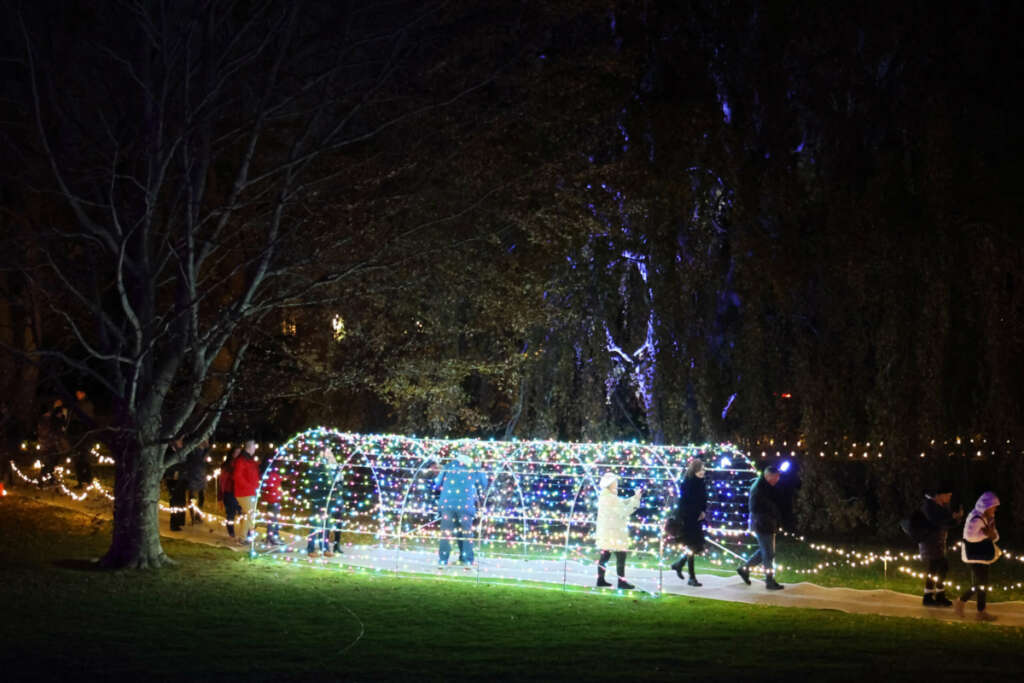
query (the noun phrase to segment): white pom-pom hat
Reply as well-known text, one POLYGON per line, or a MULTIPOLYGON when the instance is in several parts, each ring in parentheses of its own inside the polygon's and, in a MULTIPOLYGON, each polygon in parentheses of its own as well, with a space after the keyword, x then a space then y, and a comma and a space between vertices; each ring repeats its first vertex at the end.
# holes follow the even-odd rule
POLYGON ((614 483, 618 482, 618 476, 610 472, 604 474, 600 480, 599 484, 599 488, 603 489, 607 489, 614 483))

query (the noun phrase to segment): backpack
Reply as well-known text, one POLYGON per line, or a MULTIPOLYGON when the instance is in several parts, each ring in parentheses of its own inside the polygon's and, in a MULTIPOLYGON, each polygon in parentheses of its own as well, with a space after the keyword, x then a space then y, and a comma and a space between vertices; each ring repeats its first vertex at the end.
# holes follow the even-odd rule
POLYGON ((920 543, 924 540, 932 525, 929 522, 920 508, 916 508, 908 517, 901 520, 898 524, 904 532, 916 543, 920 543))

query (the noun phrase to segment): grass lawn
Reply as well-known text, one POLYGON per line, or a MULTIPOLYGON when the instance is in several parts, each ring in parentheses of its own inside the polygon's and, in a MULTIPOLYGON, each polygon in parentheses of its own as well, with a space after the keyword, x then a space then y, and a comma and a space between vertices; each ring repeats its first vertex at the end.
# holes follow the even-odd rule
POLYGON ((167 539, 164 546, 179 564, 160 572, 101 572, 88 562, 106 550, 110 523, 10 495, 0 500, 0 675, 3 680, 115 679, 130 676, 145 680, 585 680, 729 680, 778 679, 861 680, 870 674, 890 680, 969 679, 1016 674, 1024 658, 1024 630, 985 625, 850 615, 837 612, 763 607, 678 597, 624 597, 327 571, 250 560, 243 554, 167 539))

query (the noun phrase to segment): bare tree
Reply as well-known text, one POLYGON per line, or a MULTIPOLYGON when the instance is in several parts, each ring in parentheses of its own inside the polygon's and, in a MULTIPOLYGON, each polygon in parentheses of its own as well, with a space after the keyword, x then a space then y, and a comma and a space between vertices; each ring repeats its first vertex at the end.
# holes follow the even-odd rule
POLYGON ((281 311, 328 299, 339 284, 360 279, 391 261, 408 258, 438 223, 392 225, 325 193, 358 188, 350 160, 366 153, 367 143, 465 95, 477 86, 449 78, 443 91, 424 92, 423 79, 432 46, 424 41, 438 15, 432 3, 133 1, 111 3, 46 3, 20 8, 10 25, 19 39, 16 61, 35 153, 47 171, 48 184, 33 188, 51 203, 45 219, 20 230, 31 239, 40 267, 28 274, 46 293, 46 314, 61 321, 74 338, 73 350, 39 349, 36 357, 58 360, 106 391, 114 410, 105 437, 116 458, 115 524, 111 546, 101 563, 108 567, 158 567, 169 561, 159 541, 157 507, 161 477, 167 466, 214 431, 227 403, 236 397, 238 370, 246 363, 251 329, 280 322, 281 311), (167 448, 178 437, 186 441, 180 453, 167 448))

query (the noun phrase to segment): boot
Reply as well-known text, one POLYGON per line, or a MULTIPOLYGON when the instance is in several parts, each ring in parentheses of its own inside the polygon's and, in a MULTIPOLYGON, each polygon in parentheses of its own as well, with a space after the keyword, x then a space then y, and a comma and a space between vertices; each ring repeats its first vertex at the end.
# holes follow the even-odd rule
POLYGON ((682 572, 683 566, 686 558, 680 558, 679 560, 671 565, 671 569, 673 569, 681 581, 684 579, 682 572))
POLYGON ((935 594, 934 599, 935 606, 940 607, 949 607, 954 604, 948 599, 943 591, 939 591, 939 592, 935 594))
POLYGON ((687 582, 689 586, 697 587, 701 587, 703 585, 696 578, 695 576, 691 576, 688 580, 688 582, 687 582))
POLYGON ((935 607, 936 605, 935 595, 930 593, 924 595, 922 601, 922 605, 925 607, 935 607))
POLYGON ((976 619, 983 622, 990 621, 994 621, 998 618, 984 610, 976 612, 976 619))
POLYGON ((770 575, 766 580, 766 590, 780 590, 785 588, 785 586, 777 582, 774 578, 775 577, 770 575))
POLYGON ((606 581, 605 574, 605 568, 598 566, 598 576, 596 584, 597 587, 610 587, 612 584, 606 581))
POLYGON ((751 585, 749 574, 749 570, 747 567, 740 565, 742 566, 737 567, 736 571, 746 585, 751 585))
POLYGON ((619 576, 617 583, 617 588, 624 590, 631 590, 635 589, 635 586, 631 584, 623 578, 619 576))

